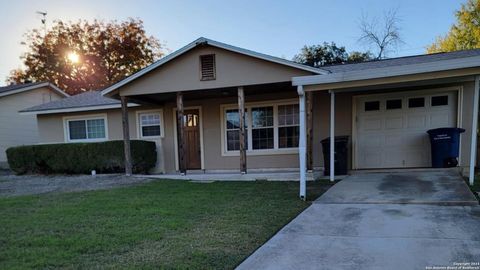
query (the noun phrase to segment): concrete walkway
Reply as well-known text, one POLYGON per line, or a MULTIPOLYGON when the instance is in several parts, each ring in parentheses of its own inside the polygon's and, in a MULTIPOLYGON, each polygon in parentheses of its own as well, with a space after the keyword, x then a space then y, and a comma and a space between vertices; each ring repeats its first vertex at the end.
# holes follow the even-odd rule
POLYGON ((455 263, 469 263, 480 262, 480 207, 457 172, 443 171, 432 172, 373 174, 354 175, 343 180, 328 191, 314 203, 241 264, 237 269, 425 269, 436 266, 455 266, 455 263))

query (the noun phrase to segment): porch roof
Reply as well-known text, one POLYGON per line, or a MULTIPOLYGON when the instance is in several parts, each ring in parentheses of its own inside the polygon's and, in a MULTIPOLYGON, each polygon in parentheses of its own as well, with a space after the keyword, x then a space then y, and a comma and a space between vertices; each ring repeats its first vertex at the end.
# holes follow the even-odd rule
MULTIPOLYGON (((368 85, 375 84, 392 83, 406 81, 402 79, 396 80, 391 80, 391 78, 404 78, 417 75, 413 80, 420 80, 424 77, 417 76, 423 74, 430 74, 437 73, 436 78, 443 77, 449 77, 478 74, 480 65, 480 49, 471 50, 404 57, 353 64, 330 66, 323 68, 332 72, 324 75, 318 75, 294 77, 291 82, 295 86, 312 86, 305 90, 325 90, 368 85), (461 70, 466 72, 457 72, 461 70)), ((425 79, 431 77, 426 75, 425 79)))

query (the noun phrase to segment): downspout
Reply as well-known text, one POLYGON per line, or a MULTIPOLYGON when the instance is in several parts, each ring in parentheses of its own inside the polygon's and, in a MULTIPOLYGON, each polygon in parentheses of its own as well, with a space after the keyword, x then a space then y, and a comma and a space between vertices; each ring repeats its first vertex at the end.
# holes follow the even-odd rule
POLYGON ((306 200, 306 139, 307 141, 306 135, 306 131, 305 98, 305 93, 302 85, 297 85, 297 92, 299 96, 299 120, 300 124, 299 145, 299 154, 300 176, 300 191, 299 196, 301 200, 306 200))
POLYGON ((469 184, 474 186, 475 168, 476 163, 477 143, 477 136, 478 120, 479 102, 480 80, 480 75, 476 75, 475 78, 474 92, 473 103, 473 113, 472 117, 471 138, 470 160, 469 173, 469 184))

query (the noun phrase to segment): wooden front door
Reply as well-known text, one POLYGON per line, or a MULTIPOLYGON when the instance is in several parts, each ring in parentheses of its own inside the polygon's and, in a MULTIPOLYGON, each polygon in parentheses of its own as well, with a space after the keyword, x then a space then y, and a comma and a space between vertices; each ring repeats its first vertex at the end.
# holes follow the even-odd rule
POLYGON ((185 149, 186 169, 201 169, 201 156, 200 133, 200 117, 198 109, 194 109, 190 110, 184 110, 184 127, 185 149))

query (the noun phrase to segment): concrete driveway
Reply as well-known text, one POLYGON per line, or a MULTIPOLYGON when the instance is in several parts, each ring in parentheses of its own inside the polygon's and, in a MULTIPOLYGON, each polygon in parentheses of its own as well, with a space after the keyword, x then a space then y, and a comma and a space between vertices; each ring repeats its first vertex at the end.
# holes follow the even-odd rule
POLYGON ((426 269, 437 266, 455 266, 459 263, 469 264, 480 263, 480 206, 461 178, 456 172, 448 170, 429 172, 382 173, 354 175, 343 180, 333 187, 241 264, 237 269, 426 269))

